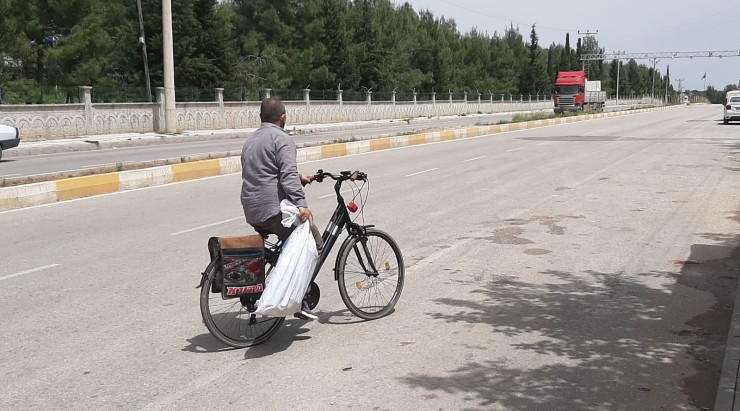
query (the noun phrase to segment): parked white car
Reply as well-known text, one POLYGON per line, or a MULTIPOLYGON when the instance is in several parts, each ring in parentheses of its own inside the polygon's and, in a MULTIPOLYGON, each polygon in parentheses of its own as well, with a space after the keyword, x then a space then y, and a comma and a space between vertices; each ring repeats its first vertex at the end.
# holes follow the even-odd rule
POLYGON ((726 98, 724 106, 724 116, 723 118, 724 124, 728 124, 731 121, 740 121, 740 91, 727 91, 726 98))
POLYGON ((0 161, 2 157, 3 150, 5 150, 16 147, 20 144, 20 133, 18 128, 6 125, 0 124, 0 161))

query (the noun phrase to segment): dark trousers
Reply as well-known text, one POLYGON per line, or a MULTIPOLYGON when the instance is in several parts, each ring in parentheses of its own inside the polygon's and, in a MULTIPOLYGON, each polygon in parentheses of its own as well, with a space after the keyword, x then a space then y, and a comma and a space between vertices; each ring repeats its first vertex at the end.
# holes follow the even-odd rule
MULTIPOLYGON (((254 228, 257 233, 263 236, 267 236, 269 234, 275 234, 281 241, 285 241, 296 227, 294 226, 288 227, 282 226, 282 214, 278 214, 261 223, 253 225, 254 228)), ((311 224, 310 229, 316 243, 317 249, 320 249, 323 245, 323 240, 317 227, 313 224, 311 224)))

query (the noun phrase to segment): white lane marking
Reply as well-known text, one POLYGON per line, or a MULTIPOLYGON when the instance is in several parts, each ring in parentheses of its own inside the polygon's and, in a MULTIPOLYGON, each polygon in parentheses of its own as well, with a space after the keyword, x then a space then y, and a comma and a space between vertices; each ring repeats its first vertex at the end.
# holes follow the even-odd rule
POLYGON ((505 151, 507 152, 512 152, 522 150, 522 147, 517 148, 508 150, 505 151))
MULTIPOLYGON (((319 199, 333 197, 337 194, 335 193, 331 193, 333 194, 329 194, 317 197, 319 199)), ((340 194, 351 192, 354 191, 351 189, 347 189, 340 191, 340 194)))
POLYGON ((405 177, 409 177, 418 175, 426 173, 440 169, 438 168, 433 168, 431 169, 430 169, 414 173, 406 175, 405 177))
POLYGON ((8 275, 0 277, 0 281, 6 280, 15 277, 27 274, 35 273, 36 272, 55 267, 59 266, 59 264, 50 264, 45 266, 39 267, 24 271, 8 275))
POLYGON ((465 163, 474 161, 482 159, 488 157, 486 156, 482 156, 478 157, 465 160, 462 161, 462 163, 465 163))
POLYGON ((93 168, 105 166, 115 166, 115 164, 111 164, 110 163, 106 164, 102 164, 86 165, 80 167, 82 168, 93 168))
POLYGON ((217 222, 200 226, 193 228, 173 233, 169 234, 173 236, 174 236, 183 234, 199 230, 216 226, 220 225, 239 220, 245 218, 242 216, 238 217, 237 217, 217 222))
POLYGON ((20 176, 20 174, 7 174, 9 175, 4 175, 0 176, 0 178, 6 178, 11 177, 20 176))

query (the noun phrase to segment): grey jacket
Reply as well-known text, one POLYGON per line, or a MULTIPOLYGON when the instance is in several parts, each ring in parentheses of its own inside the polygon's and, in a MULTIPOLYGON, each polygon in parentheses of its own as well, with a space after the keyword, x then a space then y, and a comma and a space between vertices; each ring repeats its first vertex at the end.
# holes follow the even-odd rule
POLYGON ((242 171, 242 180, 241 199, 246 220, 250 225, 257 225, 281 213, 279 205, 282 199, 287 199, 298 207, 307 207, 306 201, 297 167, 296 155, 297 151, 295 143, 283 129, 271 123, 263 123, 244 144, 241 157, 242 171))

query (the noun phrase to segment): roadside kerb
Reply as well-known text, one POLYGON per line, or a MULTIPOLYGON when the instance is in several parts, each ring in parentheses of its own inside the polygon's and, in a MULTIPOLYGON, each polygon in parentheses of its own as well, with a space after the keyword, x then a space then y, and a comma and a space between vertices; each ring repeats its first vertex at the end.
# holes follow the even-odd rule
MULTIPOLYGON (((62 201, 183 181, 239 172, 241 168, 239 156, 202 159, 195 158, 191 162, 186 158, 180 159, 179 163, 132 170, 111 172, 5 187, 0 187, 0 211, 4 211, 62 201)), ((444 141, 497 134, 534 128, 662 110, 675 106, 668 106, 627 111, 593 114, 555 119, 541 120, 464 128, 390 137, 384 137, 299 148, 297 154, 298 163, 343 156, 444 141)), ((128 167, 137 168, 135 164, 128 167)))
POLYGON ((715 411, 740 411, 740 398, 738 398, 738 383, 740 383, 740 281, 735 292, 734 306, 727 338, 726 348, 724 353, 717 393, 714 406, 715 411))

